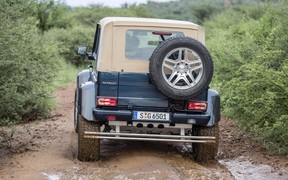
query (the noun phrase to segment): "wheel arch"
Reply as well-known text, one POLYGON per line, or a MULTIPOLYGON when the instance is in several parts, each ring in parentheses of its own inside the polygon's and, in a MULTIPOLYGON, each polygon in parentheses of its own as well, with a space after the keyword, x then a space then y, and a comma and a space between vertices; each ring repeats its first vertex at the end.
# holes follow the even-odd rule
POLYGON ((94 119, 93 117, 93 113, 92 109, 96 106, 96 96, 97 86, 97 74, 91 69, 86 69, 79 72, 78 71, 77 78, 76 90, 77 98, 77 102, 78 110, 79 114, 83 116, 86 120, 91 121, 95 120, 94 119))
POLYGON ((208 89, 207 100, 208 106, 207 113, 211 114, 210 115, 210 119, 207 125, 210 126, 212 126, 216 124, 220 121, 221 116, 220 109, 220 96, 217 91, 216 91, 212 89, 208 89))
POLYGON ((81 84, 85 82, 92 81, 91 72, 89 69, 84 69, 86 70, 83 70, 79 72, 78 71, 77 78, 77 90, 81 85, 81 84))
POLYGON ((88 81, 81 84, 79 90, 79 95, 78 99, 79 107, 80 107, 79 114, 84 118, 89 121, 94 121, 93 110, 94 107, 96 107, 96 95, 97 87, 96 83, 95 83, 91 81, 88 81))

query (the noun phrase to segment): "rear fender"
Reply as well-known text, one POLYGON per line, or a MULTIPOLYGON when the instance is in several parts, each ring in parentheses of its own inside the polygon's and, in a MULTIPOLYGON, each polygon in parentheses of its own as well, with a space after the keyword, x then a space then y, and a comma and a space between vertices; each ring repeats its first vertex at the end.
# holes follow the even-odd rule
POLYGON ((89 121, 93 121, 95 120, 93 114, 93 108, 97 107, 96 106, 96 97, 97 85, 96 83, 91 81, 88 81, 81 84, 79 90, 79 100, 80 112, 79 112, 85 119, 89 121))
POLYGON ((217 91, 210 89, 208 89, 207 101, 208 105, 207 113, 210 114, 210 120, 207 125, 208 126, 212 126, 216 124, 220 121, 220 97, 217 91))
POLYGON ((96 86, 97 82, 97 73, 92 70, 92 68, 91 68, 80 71, 77 75, 77 85, 76 89, 78 97, 78 110, 81 115, 87 120, 92 121, 94 120, 92 110, 95 106, 96 90, 97 90, 96 86))
POLYGON ((87 69, 80 71, 77 75, 77 88, 78 88, 80 87, 82 83, 90 81, 92 81, 91 72, 89 69, 87 69))

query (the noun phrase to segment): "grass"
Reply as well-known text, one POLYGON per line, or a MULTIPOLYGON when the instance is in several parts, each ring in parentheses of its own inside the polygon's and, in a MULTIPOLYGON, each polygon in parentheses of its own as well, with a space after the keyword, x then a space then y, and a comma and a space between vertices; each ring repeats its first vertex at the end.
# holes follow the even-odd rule
POLYGON ((80 67, 82 68, 78 68, 71 64, 64 62, 61 64, 61 68, 59 72, 57 77, 55 79, 53 85, 55 89, 62 87, 65 87, 71 84, 76 82, 77 73, 82 69, 84 68, 80 67))

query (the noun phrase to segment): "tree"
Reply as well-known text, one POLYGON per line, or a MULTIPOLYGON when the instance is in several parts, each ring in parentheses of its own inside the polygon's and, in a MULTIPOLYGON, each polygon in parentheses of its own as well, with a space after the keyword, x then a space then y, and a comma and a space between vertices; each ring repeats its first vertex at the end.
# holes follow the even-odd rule
POLYGON ((63 3, 61 1, 55 2, 52 0, 38 0, 36 1, 37 5, 37 18, 39 21, 38 27, 43 31, 46 31, 52 28, 67 28, 72 26, 72 17, 68 15, 69 11, 69 8, 63 3))

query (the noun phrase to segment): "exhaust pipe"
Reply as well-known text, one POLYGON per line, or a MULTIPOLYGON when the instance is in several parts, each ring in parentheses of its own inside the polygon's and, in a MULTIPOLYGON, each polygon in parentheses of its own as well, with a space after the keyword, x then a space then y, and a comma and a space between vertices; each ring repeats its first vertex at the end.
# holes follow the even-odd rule
POLYGON ((159 124, 158 127, 159 129, 163 129, 164 127, 164 125, 163 124, 159 124))
POLYGON ((149 124, 148 123, 147 128, 153 128, 155 126, 153 124, 149 124))
POLYGON ((138 123, 136 126, 136 127, 141 128, 143 127, 143 124, 142 123, 138 123))

